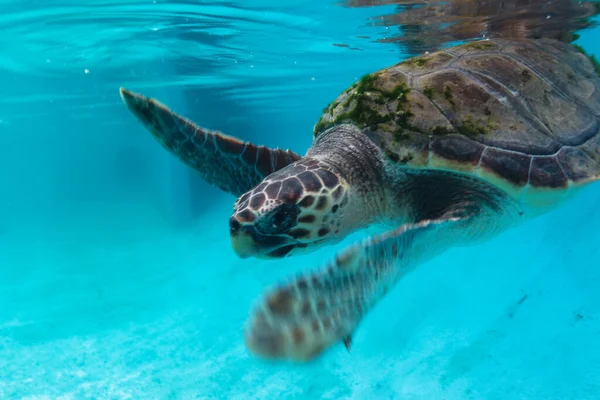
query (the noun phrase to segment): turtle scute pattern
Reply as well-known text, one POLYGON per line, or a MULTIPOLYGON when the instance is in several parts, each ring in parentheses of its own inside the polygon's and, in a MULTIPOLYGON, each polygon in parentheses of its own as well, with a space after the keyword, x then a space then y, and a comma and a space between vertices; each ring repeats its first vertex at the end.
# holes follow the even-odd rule
POLYGON ((474 42, 407 60, 364 77, 344 92, 324 110, 324 114, 314 127, 316 136, 332 125, 344 122, 354 122, 381 147, 390 160, 407 166, 451 169, 475 174, 517 191, 527 187, 538 189, 568 188, 570 183, 583 183, 600 178, 600 80, 591 61, 569 43, 545 40, 489 40, 474 42))
POLYGON ((236 202, 235 206, 237 219, 243 223, 257 223, 258 229, 263 224, 271 225, 272 221, 261 217, 277 207, 286 206, 298 205, 297 218, 292 230, 288 231, 289 236, 299 240, 312 240, 319 239, 331 233, 338 234, 348 203, 347 184, 341 181, 337 176, 318 160, 308 158, 299 161, 292 165, 265 178, 262 183, 240 197, 236 202))

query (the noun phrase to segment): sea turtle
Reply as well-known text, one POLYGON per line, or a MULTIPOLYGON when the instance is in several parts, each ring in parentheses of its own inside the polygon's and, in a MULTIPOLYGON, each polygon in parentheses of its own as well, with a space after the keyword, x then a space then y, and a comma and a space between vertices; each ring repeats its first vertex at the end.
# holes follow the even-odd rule
POLYGON ((364 315, 412 268, 451 247, 488 238, 527 219, 542 214, 582 186, 600 178, 600 81, 593 62, 569 43, 549 39, 479 40, 410 59, 362 77, 328 106, 314 128, 313 144, 303 157, 288 150, 266 148, 200 127, 176 114, 157 101, 121 88, 123 101, 164 147, 197 171, 207 181, 238 197, 229 224, 233 248, 240 257, 282 258, 335 242, 366 226, 382 226, 385 230, 339 252, 331 261, 318 270, 305 272, 267 291, 249 317, 244 336, 248 349, 263 358, 309 361, 334 344, 343 342, 349 350, 352 335, 364 315))

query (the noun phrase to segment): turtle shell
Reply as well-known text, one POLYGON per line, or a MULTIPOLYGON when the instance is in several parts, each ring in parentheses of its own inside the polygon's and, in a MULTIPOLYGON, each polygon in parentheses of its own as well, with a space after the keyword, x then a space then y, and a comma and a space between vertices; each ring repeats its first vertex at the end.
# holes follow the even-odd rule
POLYGON ((526 40, 488 40, 473 42, 407 60, 364 77, 345 91, 327 107, 315 127, 315 136, 337 123, 351 122, 357 125, 380 146, 391 161, 408 167, 445 169, 476 175, 529 202, 555 202, 548 197, 562 196, 567 188, 600 178, 600 81, 594 63, 576 47, 567 43, 548 39, 526 40))

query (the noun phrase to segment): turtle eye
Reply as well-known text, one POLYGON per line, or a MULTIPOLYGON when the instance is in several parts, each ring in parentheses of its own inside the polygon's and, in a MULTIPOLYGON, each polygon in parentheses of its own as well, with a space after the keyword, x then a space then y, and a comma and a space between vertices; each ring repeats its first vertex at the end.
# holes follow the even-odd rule
POLYGON ((273 226, 274 228, 278 228, 282 226, 284 223, 286 219, 286 216, 284 212, 280 211, 279 211, 275 213, 273 217, 273 226))
POLYGON ((281 234, 288 230, 297 224, 297 217, 300 212, 298 206, 289 204, 283 204, 277 208, 268 216, 264 222, 265 231, 274 234, 281 234))

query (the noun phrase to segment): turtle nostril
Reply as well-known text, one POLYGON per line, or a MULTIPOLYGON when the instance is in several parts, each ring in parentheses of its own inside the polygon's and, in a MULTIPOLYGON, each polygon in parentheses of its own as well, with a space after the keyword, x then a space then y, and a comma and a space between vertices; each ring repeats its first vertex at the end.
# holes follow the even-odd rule
POLYGON ((230 231, 230 233, 234 233, 238 231, 241 227, 241 225, 238 220, 234 217, 231 217, 229 221, 230 231))

